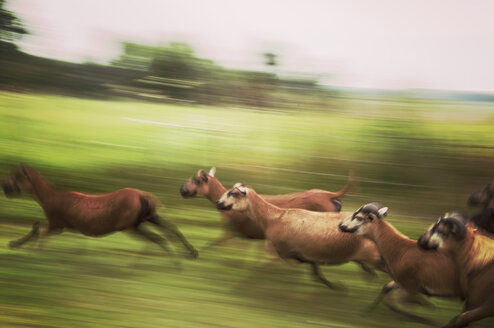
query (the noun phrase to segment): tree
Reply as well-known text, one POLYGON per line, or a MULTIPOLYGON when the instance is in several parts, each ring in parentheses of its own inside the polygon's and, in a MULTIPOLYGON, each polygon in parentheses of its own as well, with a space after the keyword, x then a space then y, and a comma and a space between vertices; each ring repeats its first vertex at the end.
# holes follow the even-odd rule
POLYGON ((29 33, 23 28, 22 24, 18 18, 11 12, 5 9, 6 0, 0 0, 0 41, 11 42, 19 38, 23 35, 29 33))
POLYGON ((276 62, 277 55, 272 53, 271 53, 268 52, 263 54, 265 58, 265 64, 269 66, 276 66, 277 64, 277 60, 276 62))
POLYGON ((129 69, 148 72, 150 68, 152 62, 154 58, 159 50, 157 47, 144 45, 128 42, 124 42, 122 45, 123 51, 119 58, 111 62, 112 66, 115 66, 120 68, 129 69))

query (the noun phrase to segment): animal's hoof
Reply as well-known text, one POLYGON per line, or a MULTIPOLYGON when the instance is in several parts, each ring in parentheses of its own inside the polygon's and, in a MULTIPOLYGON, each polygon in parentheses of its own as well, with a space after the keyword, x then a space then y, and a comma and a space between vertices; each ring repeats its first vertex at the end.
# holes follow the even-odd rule
POLYGON ((11 248, 17 248, 19 247, 19 243, 18 243, 15 241, 11 241, 8 243, 8 247, 11 248))
POLYGON ((335 283, 331 283, 331 286, 327 286, 336 291, 345 291, 347 290, 347 286, 345 284, 338 282, 335 283))
POLYGON ((199 254, 197 250, 196 249, 192 249, 190 252, 190 257, 193 259, 197 259, 199 254))

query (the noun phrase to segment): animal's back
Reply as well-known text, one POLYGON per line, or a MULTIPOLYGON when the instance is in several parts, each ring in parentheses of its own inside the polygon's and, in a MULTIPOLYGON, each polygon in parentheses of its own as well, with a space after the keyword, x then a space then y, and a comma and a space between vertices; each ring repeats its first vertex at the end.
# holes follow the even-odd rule
POLYGON ((140 196, 146 197, 147 194, 139 190, 130 188, 126 188, 111 193, 96 195, 89 195, 77 192, 68 192, 63 205, 61 205, 58 215, 62 215, 67 227, 76 229, 87 235, 103 235, 114 231, 123 230, 129 228, 134 224, 141 209, 141 205, 140 196))
POLYGON ((304 209, 312 211, 325 212, 334 211, 338 212, 341 208, 341 201, 337 200, 337 202, 333 201, 337 198, 331 198, 332 193, 321 189, 312 189, 306 191, 282 195, 260 195, 268 202, 281 208, 295 208, 304 209))
POLYGON ((363 237, 355 235, 343 233, 339 230, 338 225, 344 217, 352 213, 328 213, 314 212, 296 209, 289 209, 285 213, 278 221, 270 224, 266 230, 267 239, 270 240, 280 253, 298 253, 302 254, 309 259, 317 262, 332 263, 338 263, 345 262, 356 253, 360 246, 363 237))

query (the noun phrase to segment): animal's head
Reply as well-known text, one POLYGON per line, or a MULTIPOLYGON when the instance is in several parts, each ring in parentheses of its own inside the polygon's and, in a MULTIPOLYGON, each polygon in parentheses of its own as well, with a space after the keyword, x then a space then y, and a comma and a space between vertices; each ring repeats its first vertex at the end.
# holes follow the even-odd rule
POLYGON ((493 181, 488 184, 481 190, 473 193, 469 198, 468 201, 468 205, 473 206, 479 205, 483 205, 485 207, 493 207, 494 209, 494 181, 493 181))
POLYGON ((466 225, 467 221, 465 217, 459 212, 450 212, 445 214, 439 218, 437 222, 431 225, 422 235, 417 242, 419 247, 426 250, 446 250, 464 239, 466 237, 467 229, 466 225))
POLYGON ((249 188, 243 184, 237 182, 230 190, 226 191, 216 203, 216 207, 221 210, 226 210, 243 211, 247 210, 248 206, 248 201, 247 197, 249 190, 249 188))
POLYGON ((361 235, 365 235, 369 230, 374 222, 381 219, 387 215, 388 208, 378 203, 370 203, 365 205, 360 208, 350 216, 346 218, 339 224, 339 228, 342 232, 353 233, 361 235))
POLYGON ((23 194, 29 194, 33 193, 33 188, 31 180, 31 173, 32 169, 26 165, 18 165, 15 170, 13 174, 6 179, 3 183, 3 189, 6 196, 10 198, 19 197, 23 194))
POLYGON ((204 170, 199 170, 196 175, 191 178, 184 183, 180 189, 181 196, 185 198, 189 198, 199 196, 207 196, 209 193, 209 184, 210 180, 215 176, 216 168, 212 167, 208 174, 204 170))

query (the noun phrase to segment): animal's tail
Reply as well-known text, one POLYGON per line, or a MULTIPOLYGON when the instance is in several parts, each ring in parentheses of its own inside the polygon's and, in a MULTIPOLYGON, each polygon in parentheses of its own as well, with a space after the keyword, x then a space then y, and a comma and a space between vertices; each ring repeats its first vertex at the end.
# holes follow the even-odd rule
POLYGON ((139 196, 140 204, 140 209, 137 217, 137 221, 136 223, 137 225, 145 221, 150 219, 156 212, 156 208, 157 202, 156 198, 152 195, 151 194, 143 193, 143 194, 139 196))
MULTIPOLYGON (((337 192, 334 192, 331 197, 333 198, 337 198, 343 196, 351 187, 353 183, 354 179, 354 174, 353 170, 350 170, 349 175, 349 177, 347 183, 344 188, 337 192)), ((340 207, 341 209, 341 205, 340 203, 340 207)))
POLYGON ((342 204, 341 200, 336 198, 331 198, 331 201, 335 207, 335 212, 341 212, 342 204))

